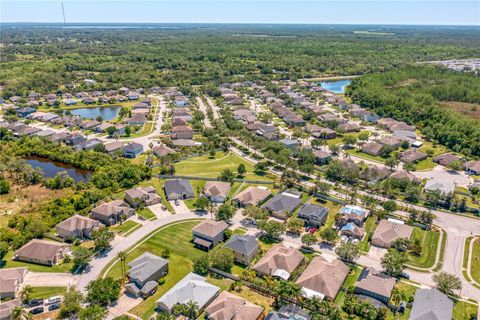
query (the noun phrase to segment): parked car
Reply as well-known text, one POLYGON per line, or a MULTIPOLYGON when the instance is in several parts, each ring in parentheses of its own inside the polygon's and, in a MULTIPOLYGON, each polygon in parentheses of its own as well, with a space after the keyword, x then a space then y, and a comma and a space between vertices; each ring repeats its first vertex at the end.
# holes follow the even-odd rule
POLYGON ((44 312, 44 307, 39 307, 35 308, 29 311, 31 312, 28 313, 35 315, 35 314, 39 314, 44 312))
POLYGON ((178 199, 174 201, 175 205, 178 206, 180 205, 178 204, 180 204, 178 199))
POLYGON ((316 230, 315 228, 311 227, 309 230, 310 235, 311 234, 314 234, 316 230))
POLYGON ((404 272, 402 272, 399 276, 400 278, 404 278, 408 280, 410 279, 410 275, 408 273, 404 272))
POLYGON ((50 311, 56 310, 60 308, 60 303, 55 303, 51 305, 48 307, 49 312, 50 311))
POLYGON ((61 302, 61 296, 54 296, 49 298, 45 301, 45 305, 49 305, 54 304, 61 302))
POLYGON ((33 300, 28 301, 25 306, 28 308, 34 307, 38 306, 43 305, 44 301, 43 299, 31 299, 33 300))

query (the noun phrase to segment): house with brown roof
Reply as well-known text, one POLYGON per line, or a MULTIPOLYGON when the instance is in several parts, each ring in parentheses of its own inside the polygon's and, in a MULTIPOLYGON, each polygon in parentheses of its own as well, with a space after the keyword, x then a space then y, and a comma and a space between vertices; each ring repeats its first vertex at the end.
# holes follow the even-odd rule
POLYGON ((192 139, 193 137, 193 130, 189 127, 184 125, 182 126, 176 126, 172 128, 172 139, 192 139))
POLYGON ((125 201, 133 207, 136 208, 142 203, 146 206, 149 206, 161 203, 161 197, 157 193, 156 189, 152 185, 147 187, 139 187, 127 190, 125 193, 125 201))
POLYGON ((18 268, 4 268, 0 269, 0 299, 4 299, 9 298, 14 299, 19 291, 25 277, 28 271, 26 267, 20 267, 18 268))
POLYGON ((386 248, 390 248, 394 241, 398 239, 403 238, 410 239, 413 229, 411 226, 405 224, 400 221, 386 220, 385 219, 380 221, 372 237, 371 244, 378 247, 386 248))
POLYGON ((56 232, 59 237, 64 239, 75 238, 82 239, 86 238, 90 238, 92 231, 99 228, 103 225, 99 221, 83 216, 79 215, 75 215, 61 222, 56 225, 56 232))
POLYGON ((440 155, 439 155, 432 158, 432 159, 434 162, 446 167, 450 165, 453 162, 457 161, 461 161, 461 158, 453 154, 449 153, 445 153, 440 155))
POLYGON ((252 268, 259 274, 266 276, 273 276, 281 278, 285 280, 289 279, 292 272, 300 266, 304 259, 304 257, 300 251, 296 249, 286 247, 281 244, 275 244, 252 268))
POLYGON ((14 299, 12 300, 5 301, 1 303, 0 304, 0 320, 10 320, 12 319, 11 315, 13 310, 16 308, 21 306, 21 302, 20 299, 14 299))
POLYGON ((215 300, 211 302, 205 310, 206 319, 213 320, 255 320, 260 319, 263 313, 263 307, 258 306, 244 299, 227 291, 222 291, 215 300))
POLYGON ((424 160, 428 158, 428 155, 413 148, 409 149, 404 151, 405 152, 400 153, 400 161, 404 162, 405 163, 412 163, 424 160))
POLYGON ((238 205, 236 206, 244 207, 248 205, 256 206, 257 205, 271 195, 271 191, 265 188, 262 188, 250 186, 243 191, 239 193, 232 198, 232 203, 238 205))
POLYGON ((51 266, 58 264, 66 256, 70 254, 70 245, 63 243, 37 239, 33 239, 27 243, 15 252, 13 258, 15 260, 51 266))
POLYGON ((164 157, 171 154, 175 154, 176 152, 173 150, 164 145, 157 145, 152 148, 153 153, 158 157, 164 157))
POLYGON ((392 147, 395 149, 396 149, 401 145, 402 141, 402 139, 398 137, 392 136, 385 136, 378 140, 378 144, 379 143, 383 145, 392 147))
POLYGON ((323 127, 317 132, 313 132, 312 135, 313 137, 321 139, 332 139, 336 138, 336 131, 333 130, 329 128, 323 128, 323 127))
POLYGON ((340 217, 339 222, 339 224, 343 226, 344 225, 349 222, 352 222, 361 227, 368 216, 370 212, 370 211, 364 208, 358 206, 352 205, 346 205, 340 209, 339 212, 340 217))
POLYGON ((348 266, 343 262, 337 259, 332 260, 330 261, 321 256, 315 256, 307 267, 297 280, 295 283, 302 287, 302 291, 303 295, 309 298, 316 296, 322 300, 325 299, 332 301, 334 300, 348 275, 350 270, 348 266))
POLYGON ((229 226, 224 220, 218 221, 208 219, 203 221, 197 225, 192 229, 192 235, 193 241, 196 247, 200 249, 208 251, 224 240, 224 232, 229 226))
POLYGON ((381 144, 376 142, 369 142, 364 145, 363 146, 361 151, 364 153, 374 156, 378 156, 381 154, 384 147, 385 146, 381 144))
POLYGON ((354 123, 344 123, 339 125, 338 124, 337 130, 340 132, 350 133, 351 132, 359 132, 360 130, 360 128, 358 124, 354 123))
POLYGON ((396 283, 396 279, 383 273, 381 273, 376 270, 372 268, 364 268, 355 286, 355 293, 362 295, 371 297, 387 305, 389 301, 394 287, 396 283))
POLYGON ((480 160, 476 160, 478 161, 470 161, 464 164, 464 170, 465 170, 467 174, 474 175, 480 175, 480 160))
POLYGON ((122 151, 123 149, 123 143, 120 141, 114 141, 109 143, 108 143, 104 145, 105 149, 109 154, 113 153, 117 151, 122 151))
POLYGON ((122 220, 122 216, 130 217, 134 213, 134 209, 129 207, 124 201, 120 200, 114 200, 100 205, 91 210, 91 218, 97 220, 108 226, 114 225, 122 220))
POLYGON ((348 236, 346 237, 354 238, 360 240, 362 240, 363 236, 364 236, 365 232, 363 228, 358 226, 354 223, 353 222, 349 222, 347 223, 341 227, 340 231, 343 236, 348 236))
POLYGON ((331 154, 325 151, 321 150, 314 150, 313 153, 315 157, 315 162, 319 165, 323 165, 328 163, 332 158, 331 154))
POLYGON ((395 180, 407 180, 413 182, 419 183, 421 180, 414 175, 406 171, 397 171, 393 173, 392 173, 389 178, 395 180))
POLYGON ((230 183, 221 181, 208 181, 205 183, 204 190, 204 195, 212 202, 219 203, 223 203, 227 199, 230 188, 230 183))

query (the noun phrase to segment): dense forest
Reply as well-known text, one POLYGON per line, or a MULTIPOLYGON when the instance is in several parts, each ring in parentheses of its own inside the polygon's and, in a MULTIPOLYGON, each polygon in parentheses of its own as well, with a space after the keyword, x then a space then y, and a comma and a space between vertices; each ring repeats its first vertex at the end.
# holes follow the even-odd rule
POLYGON ((16 25, 12 27, 7 24, 2 27, 3 52, 1 56, 0 83, 3 87, 3 98, 14 94, 25 95, 32 91, 43 93, 69 91, 116 89, 123 86, 148 88, 153 86, 198 85, 246 80, 296 79, 329 75, 345 75, 381 72, 416 62, 442 59, 478 57, 480 53, 480 41, 470 27, 451 27, 335 26, 201 25, 152 26, 148 28, 102 29, 78 26, 74 28, 62 28, 57 26, 16 25), (87 78, 95 80, 96 85, 88 85, 83 82, 87 78))
POLYGON ((480 103, 480 77, 471 74, 455 72, 432 66, 415 66, 387 72, 368 75, 355 79, 349 87, 347 94, 351 96, 352 100, 365 107, 370 108, 382 116, 390 117, 417 125, 422 132, 429 138, 467 156, 480 157, 480 121, 464 115, 460 112, 447 109, 441 106, 440 102, 462 102, 471 104, 471 108, 478 108, 480 103))

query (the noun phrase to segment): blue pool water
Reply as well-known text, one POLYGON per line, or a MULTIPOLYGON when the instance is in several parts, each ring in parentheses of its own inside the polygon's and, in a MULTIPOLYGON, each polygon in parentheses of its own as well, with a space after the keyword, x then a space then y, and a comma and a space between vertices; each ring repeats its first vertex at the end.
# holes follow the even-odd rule
POLYGON ((327 90, 337 94, 343 94, 345 91, 345 87, 351 83, 351 80, 337 80, 335 81, 328 81, 320 82, 320 86, 327 90))

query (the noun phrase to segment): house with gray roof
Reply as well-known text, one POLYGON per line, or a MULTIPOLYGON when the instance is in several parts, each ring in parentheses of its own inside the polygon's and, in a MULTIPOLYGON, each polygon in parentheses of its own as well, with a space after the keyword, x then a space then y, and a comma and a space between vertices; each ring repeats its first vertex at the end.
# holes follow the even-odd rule
POLYGON ((277 311, 271 311, 265 318, 265 320, 310 320, 312 319, 310 315, 305 311, 298 306, 293 304, 285 304, 277 311))
POLYGON ((448 320, 452 319, 453 305, 453 301, 446 295, 435 289, 417 289, 414 297, 414 301, 410 315, 409 320, 448 320))
POLYGON ((67 244, 63 243, 45 240, 37 239, 32 239, 15 252, 13 258, 15 260, 44 265, 51 266, 58 264, 65 256, 70 255, 71 249, 70 251, 71 246, 67 244))
POLYGON ((203 312, 204 308, 212 302, 218 295, 220 291, 220 288, 211 284, 206 282, 206 278, 193 273, 189 273, 181 280, 161 297, 156 302, 158 310, 170 313, 176 304, 186 304, 190 302, 196 303, 199 309, 199 313, 203 312))
POLYGON ((455 190, 455 185, 453 181, 452 180, 436 179, 434 178, 427 181, 424 187, 424 191, 427 192, 439 191, 442 194, 453 194, 455 190))
POLYGON ((310 227, 319 228, 325 221, 328 215, 328 209, 323 207, 318 206, 306 203, 300 209, 298 213, 298 218, 304 220, 305 226, 310 227))
POLYGON ((231 249, 233 251, 234 257, 235 262, 248 266, 257 254, 259 249, 259 245, 257 239, 252 235, 239 235, 235 235, 229 240, 225 243, 224 247, 231 249))
POLYGON ((19 267, 17 268, 4 268, 0 269, 0 299, 4 299, 9 298, 14 299, 17 295, 23 282, 24 278, 27 274, 28 270, 24 267, 19 267))
POLYGON ((274 216, 280 219, 287 219, 294 211, 301 202, 299 198, 294 196, 289 193, 282 192, 276 195, 268 201, 261 207, 266 209, 274 216))
POLYGON ((129 267, 128 276, 130 282, 125 286, 126 291, 136 297, 140 296, 145 297, 151 295, 156 290, 158 283, 157 281, 168 273, 168 260, 157 256, 148 252, 146 252, 128 264, 129 267))
POLYGON ((182 199, 180 200, 190 199, 195 197, 194 192, 189 180, 183 179, 175 179, 173 180, 169 180, 165 181, 164 185, 164 189, 166 196, 168 200, 173 200, 182 199))
POLYGON ((387 306, 394 287, 396 283, 396 279, 383 273, 378 272, 378 271, 372 268, 364 268, 355 286, 355 293, 371 297, 381 302, 387 306))

